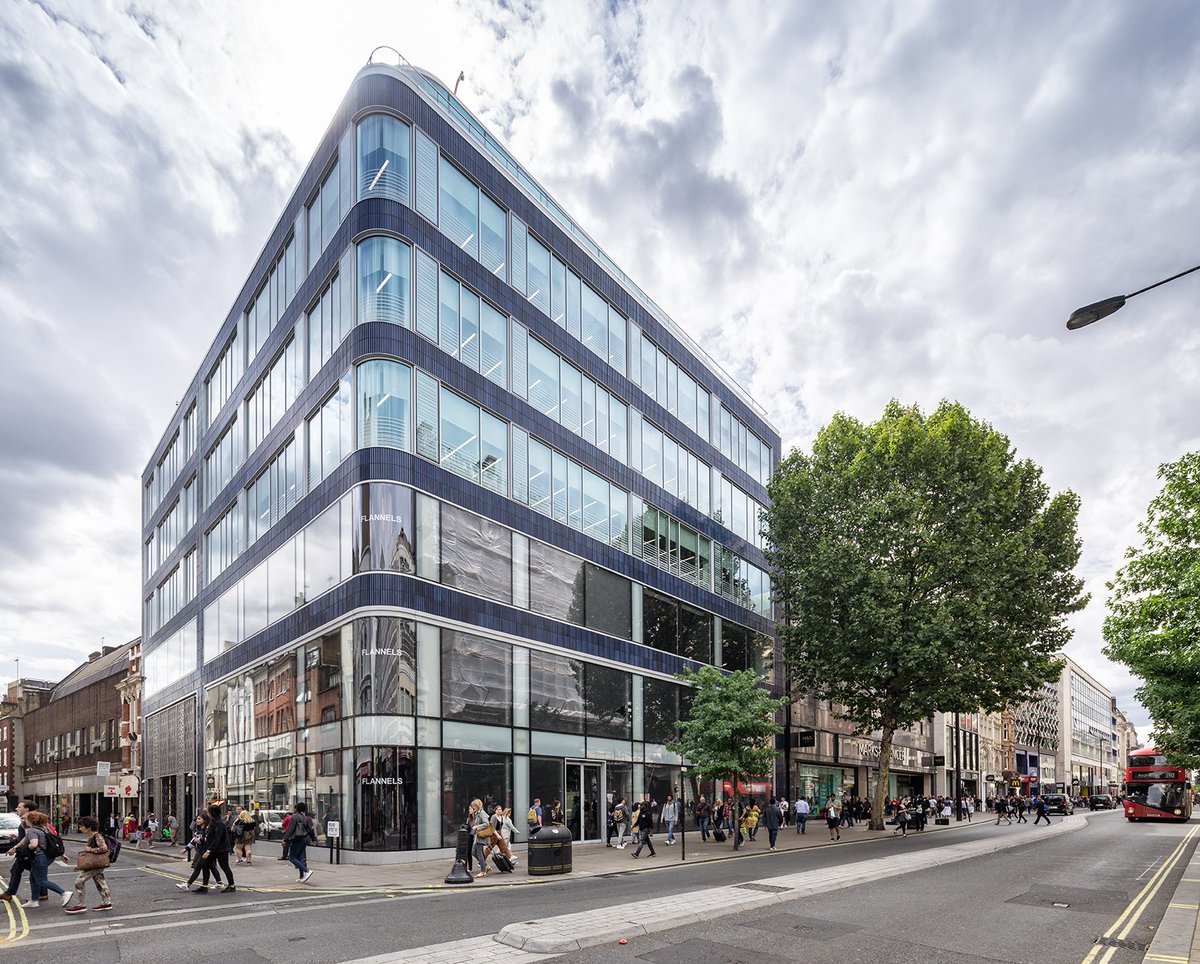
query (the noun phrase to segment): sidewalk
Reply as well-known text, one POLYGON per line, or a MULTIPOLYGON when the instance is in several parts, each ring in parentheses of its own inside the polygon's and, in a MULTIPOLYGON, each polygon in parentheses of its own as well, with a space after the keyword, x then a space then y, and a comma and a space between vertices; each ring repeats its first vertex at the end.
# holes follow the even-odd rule
MULTIPOLYGON (((1146 962, 1158 962, 1162 964, 1186 964, 1190 962, 1200 962, 1200 846, 1193 853, 1143 959, 1146 962)), ((1127 928, 1116 935, 1119 940, 1128 937, 1127 928)))
MULTIPOLYGON (((634 844, 628 843, 624 850, 598 843, 573 844, 573 872, 564 876, 530 877, 526 870, 526 834, 513 848, 520 861, 514 874, 502 874, 493 867, 486 878, 475 879, 472 885, 445 885, 444 880, 454 861, 446 856, 400 864, 330 864, 328 848, 308 847, 307 862, 314 876, 306 886, 296 883, 296 869, 288 862, 277 859, 281 851, 278 841, 256 843, 251 865, 238 865, 231 856, 230 863, 238 889, 272 892, 388 892, 504 886, 526 886, 682 866, 685 849, 687 865, 768 852, 767 832, 760 829, 757 841, 747 843, 735 854, 731 843, 702 842, 698 830, 676 833, 676 844, 667 846, 665 834, 655 834, 652 839, 658 856, 650 856, 646 849, 638 859, 633 859, 634 844)), ((786 863, 786 854, 821 847, 851 848, 867 840, 892 839, 892 828, 873 834, 864 822, 841 830, 841 842, 831 843, 825 823, 810 821, 805 835, 798 834, 793 826, 780 831, 776 857, 786 863)), ((185 880, 190 872, 179 846, 156 842, 153 848, 137 849, 128 844, 123 845, 120 862, 146 862, 151 872, 185 880)), ((948 827, 936 827, 931 820, 925 834, 948 832, 989 822, 984 815, 976 814, 974 822, 951 823, 948 827)), ((83 837, 67 835, 69 856, 83 837)))

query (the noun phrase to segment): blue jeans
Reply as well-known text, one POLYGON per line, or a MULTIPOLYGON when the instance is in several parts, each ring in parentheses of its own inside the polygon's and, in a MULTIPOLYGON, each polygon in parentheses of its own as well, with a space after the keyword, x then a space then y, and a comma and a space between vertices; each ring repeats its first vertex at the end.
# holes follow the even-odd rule
POLYGON ((700 831, 702 835, 702 840, 706 842, 709 838, 709 829, 710 819, 707 817, 701 817, 698 821, 700 831))
POLYGON ((674 829, 676 821, 672 820, 668 820, 663 822, 666 824, 667 842, 674 843, 674 829))
POLYGON ((57 883, 50 880, 48 874, 49 861, 46 855, 40 851, 35 853, 31 876, 31 889, 32 897, 35 901, 49 891, 53 891, 61 895, 65 892, 57 883))
POLYGON ((806 823, 808 818, 808 814, 800 813, 796 813, 796 822, 797 832, 801 834, 806 834, 806 823))
POLYGON ((779 830, 772 828, 768 828, 769 842, 769 846, 773 849, 775 848, 779 830))
POLYGON ((299 874, 302 875, 308 872, 306 860, 307 838, 296 838, 290 841, 288 860, 297 868, 299 874))

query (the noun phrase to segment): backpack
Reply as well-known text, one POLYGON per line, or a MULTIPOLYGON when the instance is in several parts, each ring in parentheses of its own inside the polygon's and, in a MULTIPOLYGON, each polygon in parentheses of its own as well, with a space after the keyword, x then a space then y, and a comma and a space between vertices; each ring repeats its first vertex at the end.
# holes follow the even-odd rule
POLYGON ((537 826, 538 820, 537 809, 531 806, 528 811, 527 816, 527 821, 530 826, 537 826))
POLYGON ((612 817, 614 824, 620 824, 626 821, 627 817, 623 806, 619 805, 614 808, 613 817, 612 817))
POLYGON ((61 838, 56 832, 50 831, 45 834, 46 841, 45 846, 45 852, 49 861, 56 860, 64 855, 65 849, 61 838))
POLYGON ((105 835, 104 838, 109 854, 109 861, 110 865, 115 863, 118 859, 121 848, 121 843, 112 835, 105 835))

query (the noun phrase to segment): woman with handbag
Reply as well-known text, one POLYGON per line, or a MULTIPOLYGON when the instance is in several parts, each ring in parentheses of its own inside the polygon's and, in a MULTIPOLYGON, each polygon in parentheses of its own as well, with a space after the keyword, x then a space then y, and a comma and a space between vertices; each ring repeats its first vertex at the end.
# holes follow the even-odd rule
POLYGON ((110 854, 107 842, 100 832, 97 820, 89 816, 85 816, 78 819, 78 829, 88 837, 85 847, 78 855, 76 863, 77 875, 74 886, 75 904, 66 908, 66 913, 71 914, 86 912, 86 886, 88 882, 93 882, 100 896, 100 903, 92 909, 96 911, 112 911, 111 892, 105 877, 105 871, 110 863, 110 854))
POLYGON ((468 813, 468 824, 473 837, 473 856, 480 868, 479 872, 474 876, 481 878, 486 877, 489 871, 485 854, 485 846, 489 843, 494 832, 494 828, 489 817, 484 810, 482 801, 478 799, 473 799, 470 805, 468 813))
POLYGON ((253 817, 244 807, 238 814, 234 824, 233 837, 236 845, 237 863, 251 864, 252 846, 256 836, 257 828, 253 817))

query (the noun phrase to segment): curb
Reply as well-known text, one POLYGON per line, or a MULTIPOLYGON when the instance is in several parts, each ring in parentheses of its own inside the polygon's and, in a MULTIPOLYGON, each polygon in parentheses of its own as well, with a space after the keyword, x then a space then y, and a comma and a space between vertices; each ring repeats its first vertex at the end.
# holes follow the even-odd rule
MULTIPOLYGON (((649 910, 642 901, 609 906, 599 922, 594 910, 541 920, 508 924, 493 937, 496 942, 528 952, 543 954, 565 954, 617 940, 637 938, 652 933, 803 897, 821 894, 1029 844, 1029 838, 1009 837, 956 844, 925 852, 876 858, 850 865, 767 878, 748 883, 711 888, 657 899, 649 910)), ((1087 822, 1085 816, 1077 815, 1065 818, 1034 838, 1040 840, 1080 830, 1087 822)))
POLYGON ((1198 914, 1200 910, 1200 846, 1196 846, 1180 880, 1142 961, 1176 964, 1200 960, 1200 936, 1197 932, 1198 914))

